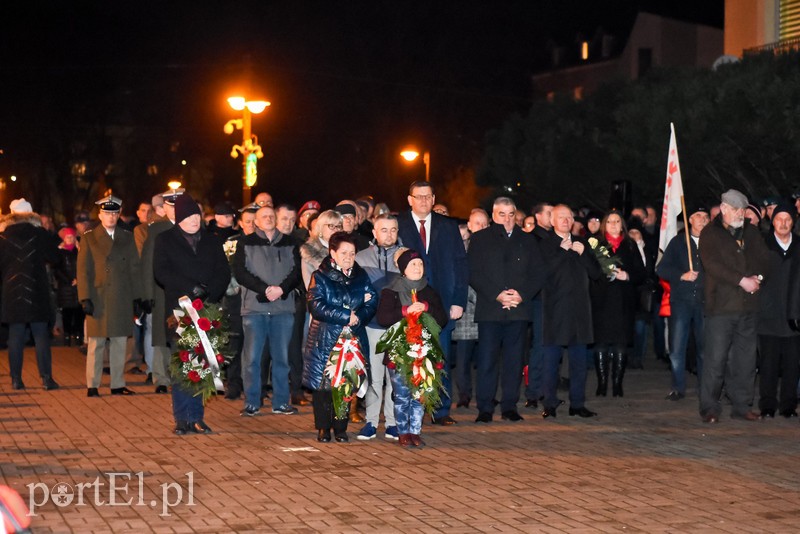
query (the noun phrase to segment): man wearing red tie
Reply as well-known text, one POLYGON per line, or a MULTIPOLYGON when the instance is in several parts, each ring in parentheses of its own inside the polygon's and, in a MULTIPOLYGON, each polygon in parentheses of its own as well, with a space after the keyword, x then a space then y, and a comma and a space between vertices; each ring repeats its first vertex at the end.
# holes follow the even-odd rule
POLYGON ((450 320, 440 333, 440 341, 446 360, 446 373, 442 384, 448 395, 442 395, 443 405, 434 412, 432 419, 433 424, 450 425, 457 423, 450 415, 452 388, 450 377, 450 352, 451 336, 455 321, 461 317, 466 304, 469 273, 466 252, 463 245, 457 222, 449 217, 431 212, 436 199, 430 182, 419 181, 410 184, 408 200, 411 210, 398 216, 399 236, 404 245, 421 252, 429 285, 438 292, 449 315, 450 320))

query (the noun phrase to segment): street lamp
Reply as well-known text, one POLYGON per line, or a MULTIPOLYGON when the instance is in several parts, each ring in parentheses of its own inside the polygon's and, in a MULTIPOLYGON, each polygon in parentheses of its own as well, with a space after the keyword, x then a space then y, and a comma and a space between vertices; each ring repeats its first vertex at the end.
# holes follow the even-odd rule
POLYGON ((257 136, 251 133, 251 115, 263 112, 271 103, 267 101, 248 101, 243 97, 236 96, 227 99, 231 108, 242 113, 242 119, 232 119, 225 124, 224 128, 225 134, 231 134, 237 129, 241 129, 243 133, 243 145, 234 145, 231 152, 231 157, 235 159, 240 152, 243 157, 243 205, 248 205, 251 200, 251 188, 257 181, 257 160, 263 157, 263 153, 258 143, 257 136))
MULTIPOLYGON (((413 149, 404 149, 400 154, 406 161, 411 162, 416 160, 420 156, 419 152, 413 149)), ((425 176, 426 182, 430 182, 430 152, 425 151, 422 156, 423 163, 425 164, 425 176)))

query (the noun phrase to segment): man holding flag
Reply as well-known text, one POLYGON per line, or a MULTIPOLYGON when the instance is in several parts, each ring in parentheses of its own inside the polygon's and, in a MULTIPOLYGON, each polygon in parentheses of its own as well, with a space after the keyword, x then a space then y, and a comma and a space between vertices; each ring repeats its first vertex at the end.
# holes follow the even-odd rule
POLYGON ((702 376, 702 368, 704 340, 704 275, 698 249, 700 233, 710 220, 707 208, 696 206, 687 211, 684 201, 681 175, 674 128, 671 123, 671 132, 664 203, 660 236, 659 249, 663 254, 656 268, 657 275, 670 283, 670 311, 669 324, 670 346, 670 360, 672 375, 672 388, 666 399, 674 401, 684 399, 686 391, 686 351, 690 332, 694 333, 697 351, 697 365, 698 377, 702 376), (677 235, 677 215, 682 212, 684 217, 684 235, 677 235), (686 225, 687 213, 689 217, 686 225))

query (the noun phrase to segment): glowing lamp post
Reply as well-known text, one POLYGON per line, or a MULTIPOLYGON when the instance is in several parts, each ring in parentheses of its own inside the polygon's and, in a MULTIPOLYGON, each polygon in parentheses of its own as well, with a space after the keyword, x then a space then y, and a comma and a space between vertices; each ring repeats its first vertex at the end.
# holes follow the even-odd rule
MULTIPOLYGON (((411 162, 415 161, 419 156, 419 152, 413 149, 405 149, 400 154, 406 161, 411 162)), ((425 178, 426 182, 430 182, 430 152, 426 151, 422 155, 422 160, 425 165, 425 178)))
POLYGON ((232 146, 231 157, 235 159, 240 152, 243 157, 243 206, 251 203, 251 188, 257 182, 257 160, 263 157, 263 153, 258 143, 257 136, 251 133, 251 120, 252 114, 261 114, 271 103, 267 101, 248 101, 243 97, 232 97, 227 100, 232 109, 242 112, 242 118, 229 120, 224 127, 225 133, 231 134, 237 129, 241 129, 243 133, 243 144, 232 146))

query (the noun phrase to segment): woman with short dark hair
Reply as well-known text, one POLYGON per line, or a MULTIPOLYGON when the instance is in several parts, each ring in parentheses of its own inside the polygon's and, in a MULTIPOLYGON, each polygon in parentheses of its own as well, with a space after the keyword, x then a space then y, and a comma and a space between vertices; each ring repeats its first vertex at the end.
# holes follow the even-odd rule
POLYGON ((307 293, 307 303, 311 318, 304 354, 303 385, 313 391, 312 401, 318 442, 327 442, 331 441, 331 429, 333 429, 337 443, 349 441, 346 431, 349 418, 335 419, 330 377, 326 376, 325 369, 332 351, 344 328, 349 327, 359 343, 364 356, 368 360, 369 343, 364 329, 375 313, 377 306, 377 294, 371 284, 367 273, 355 262, 356 248, 354 236, 338 230, 328 238, 329 254, 312 274, 307 293))

